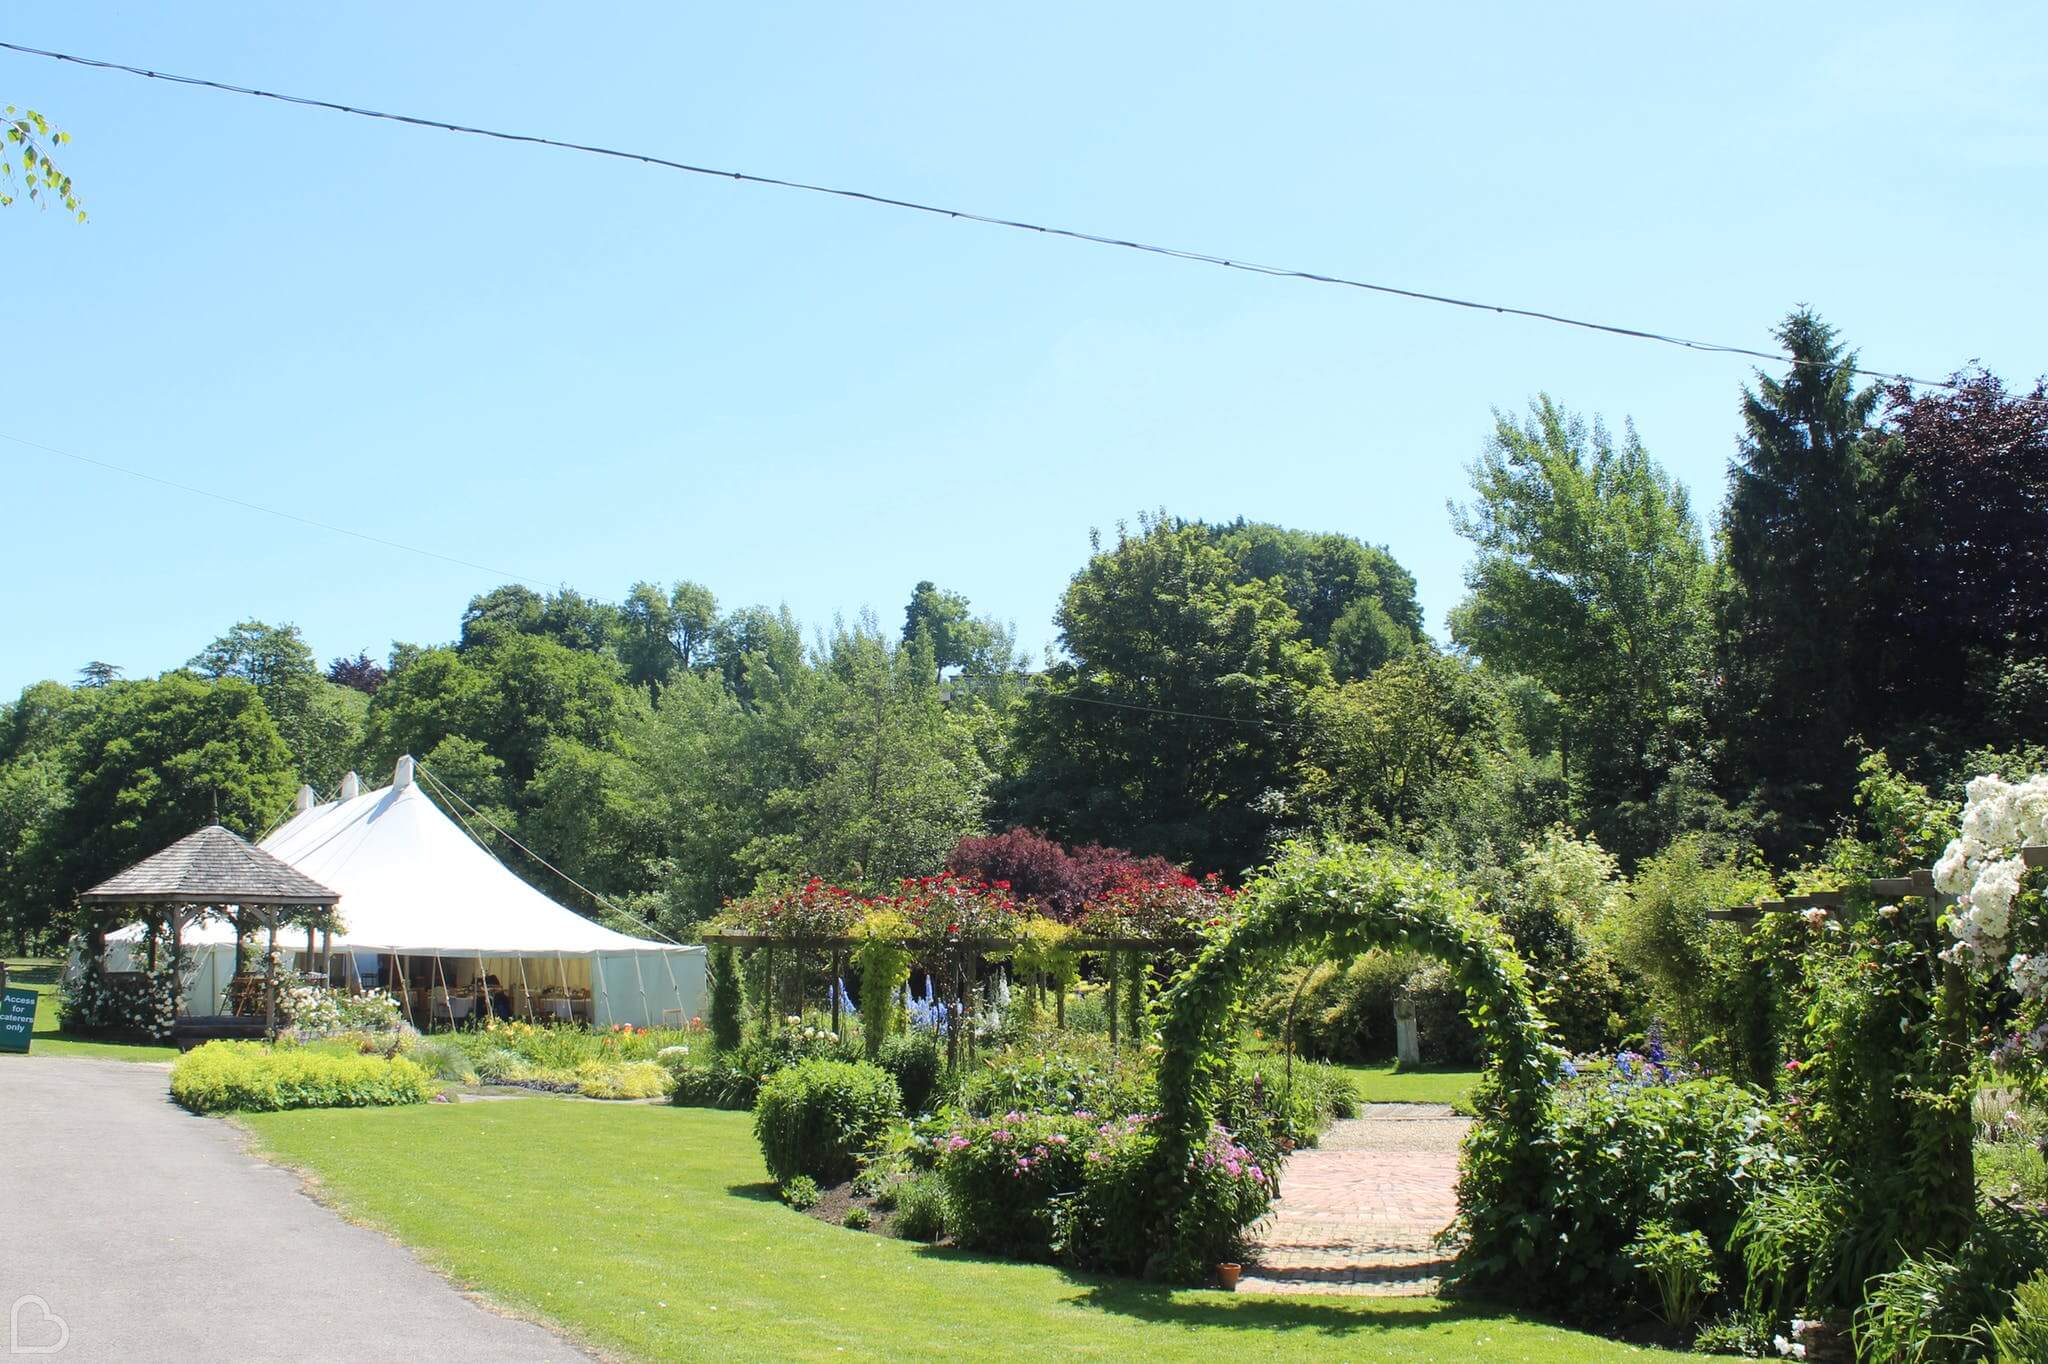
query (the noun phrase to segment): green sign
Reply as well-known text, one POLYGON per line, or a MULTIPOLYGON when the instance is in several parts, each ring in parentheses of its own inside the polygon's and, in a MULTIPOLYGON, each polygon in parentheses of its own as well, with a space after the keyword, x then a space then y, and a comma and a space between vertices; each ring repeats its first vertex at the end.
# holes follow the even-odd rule
POLYGON ((29 1051, 38 998, 37 992, 28 989, 8 988, 0 996, 0 1052, 14 1052, 25 1053, 29 1051))

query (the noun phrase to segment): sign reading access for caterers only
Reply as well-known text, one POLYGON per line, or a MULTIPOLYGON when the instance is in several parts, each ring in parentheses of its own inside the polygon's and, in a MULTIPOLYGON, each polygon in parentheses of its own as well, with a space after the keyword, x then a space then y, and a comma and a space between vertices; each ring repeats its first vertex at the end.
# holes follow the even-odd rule
POLYGON ((0 1052, 12 1052, 25 1053, 29 1051, 38 997, 34 990, 9 988, 0 993, 0 1052))

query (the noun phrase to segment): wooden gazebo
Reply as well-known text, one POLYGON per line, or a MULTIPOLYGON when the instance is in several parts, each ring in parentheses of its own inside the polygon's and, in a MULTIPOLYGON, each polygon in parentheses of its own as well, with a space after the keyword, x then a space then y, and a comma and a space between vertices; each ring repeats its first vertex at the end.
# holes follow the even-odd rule
MULTIPOLYGON (((82 907, 126 911, 168 925, 173 973, 180 968, 183 927, 208 915, 249 915, 266 928, 264 1029, 267 1036, 276 1034, 276 945, 280 917, 288 910, 333 907, 340 895, 217 823, 189 835, 79 895, 82 907)), ((88 969, 104 970, 103 957, 88 964, 88 969)))

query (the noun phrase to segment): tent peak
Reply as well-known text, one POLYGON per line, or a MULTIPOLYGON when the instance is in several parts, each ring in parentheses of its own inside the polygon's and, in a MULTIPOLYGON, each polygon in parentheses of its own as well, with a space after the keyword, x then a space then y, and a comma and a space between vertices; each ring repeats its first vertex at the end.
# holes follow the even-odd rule
POLYGON ((397 761, 394 769, 392 785, 396 788, 403 788, 413 784, 416 764, 414 759, 409 755, 402 755, 397 761))
POLYGON ((295 795, 293 808, 296 813, 304 813, 316 803, 314 789, 308 784, 302 784, 295 795))
POLYGON ((340 786, 338 798, 343 801, 354 800, 361 792, 361 782, 357 774, 352 769, 343 776, 340 786))

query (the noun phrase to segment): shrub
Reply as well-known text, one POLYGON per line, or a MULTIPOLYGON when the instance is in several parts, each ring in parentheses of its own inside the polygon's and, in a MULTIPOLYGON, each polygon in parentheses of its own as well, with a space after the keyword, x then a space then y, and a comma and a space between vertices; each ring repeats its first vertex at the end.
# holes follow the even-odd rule
POLYGON ((814 1206, 820 1201, 821 1193, 817 1182, 809 1176, 797 1175, 781 1182, 779 1189, 780 1195, 787 1205, 802 1212, 814 1206))
POLYGON ((891 1036, 881 1047, 877 1063, 895 1078, 901 1092, 906 1113, 915 1114, 926 1111, 938 1089, 943 1065, 943 1055, 936 1035, 925 1030, 891 1036))
POLYGON ((1426 960, 1412 953, 1374 950, 1345 963, 1322 962, 1284 976, 1276 987, 1253 1004, 1252 1015, 1262 1032, 1284 1048, 1292 1009, 1292 1034, 1297 1054, 1339 1061, 1367 1061, 1393 1058, 1396 1050, 1394 1006, 1400 990, 1426 960))
POLYGON ((170 1086, 174 1099, 196 1112, 239 1111, 275 1111, 292 1109, 397 1105, 424 1102, 436 1092, 426 1070, 404 1058, 334 1054, 302 1048, 273 1049, 261 1043, 215 1041, 182 1055, 172 1066, 170 1086))
POLYGON ((655 1098, 667 1095, 673 1082, 664 1068, 657 1063, 645 1061, 613 1062, 587 1061, 577 1067, 575 1074, 577 1092, 585 1097, 610 1100, 655 1098))
POLYGON ((1661 1220, 1647 1223, 1627 1248, 1630 1260, 1655 1288, 1664 1321, 1682 1331, 1696 1320, 1704 1303, 1720 1290, 1721 1280, 1715 1268, 1715 1255, 1703 1234, 1696 1230, 1678 1232, 1661 1220))
POLYGON ((1402 986, 1398 997, 1414 1007, 1421 1058, 1426 1064, 1471 1065, 1479 1059, 1480 1037, 1470 1018, 1467 999, 1446 965, 1432 960, 1415 971, 1402 986))
POLYGON ((863 1063, 813 1059, 775 1073, 762 1085, 755 1107, 755 1129, 768 1170, 779 1182, 804 1174, 829 1184, 852 1176, 858 1156, 876 1147, 891 1123, 902 1117, 901 1095, 893 1078, 880 1068, 863 1063))
POLYGON ((1315 1145, 1333 1121, 1357 1115, 1358 1095, 1350 1077, 1337 1067, 1296 1058, 1290 1070, 1285 1057, 1267 1055, 1242 1058, 1232 1072, 1231 1082, 1218 1108, 1221 1120, 1245 1139, 1260 1133, 1270 1138, 1274 1155, 1296 1146, 1315 1145))
POLYGON ((842 1225, 848 1229, 865 1230, 871 1225, 872 1216, 868 1208, 856 1205, 847 1209, 842 1218, 842 1225))
POLYGON ((1053 1202, 1073 1197, 1081 1188, 1085 1157, 1095 1144, 1096 1125, 1065 1113, 1010 1113, 1001 1117, 970 1119, 943 1139, 937 1168, 946 1188, 950 1230, 960 1245, 1028 1259, 1050 1259, 1056 1237, 1053 1202))
POLYGON ((742 1000, 739 964, 735 950, 729 946, 715 946, 710 952, 710 1027, 712 1044, 721 1052, 731 1051, 740 1045, 742 1038, 742 1000))
POLYGON ((891 1228, 899 1238, 932 1242, 946 1233, 948 1221, 946 1193, 942 1180, 934 1174, 926 1174, 908 1181, 898 1187, 895 1194, 896 1206, 891 1228))
POLYGON ((687 1058, 672 1058, 668 1063, 675 1085, 671 1096, 675 1104, 751 1111, 767 1078, 786 1067, 808 1059, 857 1059, 860 1049, 851 1042, 817 1029, 790 1028, 746 1041, 737 1049, 717 1052, 698 1063, 694 1052, 687 1058))
POLYGON ((1080 1197, 1054 1204, 1057 1233, 1054 1247, 1061 1257, 1082 1267, 1129 1275, 1195 1277, 1216 1262, 1240 1258, 1244 1229, 1268 1211, 1276 1188, 1272 1166, 1239 1142, 1227 1129, 1216 1125, 1192 1153, 1186 1197, 1171 1228, 1161 1223, 1158 1189, 1173 1172, 1165 1170, 1162 1144, 1149 1118, 1135 1117, 1097 1127, 1094 1147, 1084 1154, 1085 1175, 1080 1197), (1171 1247, 1179 1258, 1172 1263, 1161 1259, 1163 1247, 1171 1247))
POLYGON ((465 1051, 451 1042, 419 1036, 408 1042, 404 1056, 438 1079, 463 1084, 479 1083, 480 1074, 465 1051))
MULTIPOLYGON (((1554 1104, 1544 1142, 1550 1149, 1551 1184, 1540 1206, 1532 1209, 1529 1190, 1511 1185, 1499 1175, 1494 1124, 1482 1121, 1468 1139, 1459 1181, 1460 1226, 1470 1237, 1460 1269, 1485 1268, 1502 1289, 1527 1301, 1572 1302, 1589 1315, 1615 1308, 1632 1297, 1638 1271, 1631 1248, 1652 1222, 1662 1222, 1676 1235, 1697 1230, 1711 1248, 1729 1245, 1738 1214, 1758 1189, 1790 1177, 1793 1162, 1780 1149, 1781 1126, 1754 1092, 1725 1079, 1658 1080, 1656 1071, 1638 1071, 1634 1082, 1614 1072, 1565 1085, 1554 1104)), ((1732 1256, 1723 1261, 1718 1254, 1713 1269, 1726 1282, 1739 1282, 1732 1256)))
POLYGON ((962 1082, 960 1104, 978 1118, 1010 1112, 1088 1113, 1100 1118, 1118 1117, 1151 1109, 1155 1097, 1150 1069, 1127 1053, 1110 1053, 1106 1044, 1087 1039, 1060 1037, 1039 1043, 1033 1040, 993 1057, 962 1082))
POLYGON ((503 1047, 489 1046, 471 1054, 471 1063, 477 1075, 485 1082, 499 1082, 522 1078, 529 1073, 531 1066, 524 1056, 503 1047))
POLYGON ((398 999, 382 991, 355 993, 300 983, 282 992, 279 1001, 280 1012, 289 1019, 292 1030, 300 1036, 310 1038, 331 1036, 348 1032, 390 1032, 399 1029, 403 1021, 403 1009, 398 999))
POLYGON ((1992 1335, 1996 1364, 2035 1364, 2048 1359, 2048 1273, 2039 1273, 2014 1289, 2011 1313, 1993 1328, 1992 1335))
POLYGON ((1998 1202, 1988 1203, 1953 1259, 1932 1255, 1907 1259, 1898 1269, 1871 1280, 1865 1301, 1853 1320, 1858 1358, 1876 1364, 1955 1364, 1984 1357, 1996 1327, 2016 1307, 2015 1292, 2026 1281, 2048 1269, 2048 1224, 2038 1214, 1998 1202))

